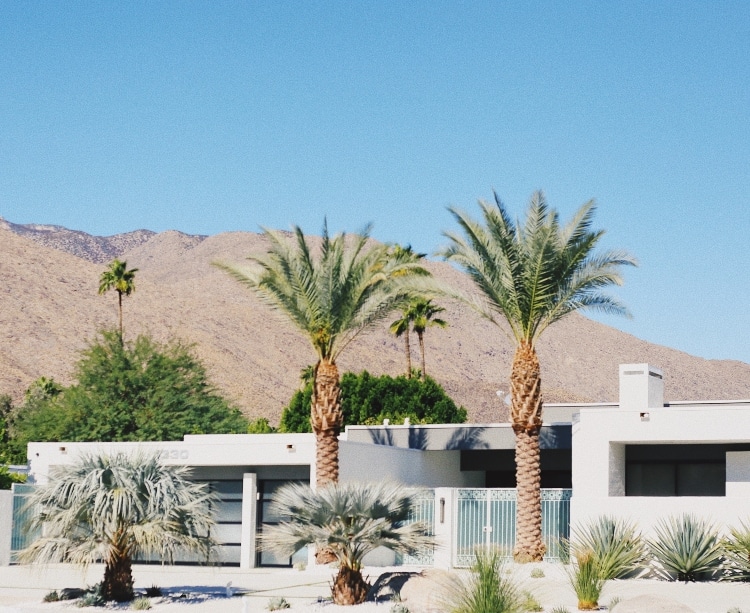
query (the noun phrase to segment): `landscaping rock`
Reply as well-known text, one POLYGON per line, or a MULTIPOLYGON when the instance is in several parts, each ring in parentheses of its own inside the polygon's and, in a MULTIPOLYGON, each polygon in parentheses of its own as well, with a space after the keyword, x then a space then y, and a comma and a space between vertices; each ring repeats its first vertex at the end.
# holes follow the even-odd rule
POLYGON ((612 610, 613 613, 695 613, 693 609, 682 603, 674 600, 653 594, 645 594, 619 602, 612 610))

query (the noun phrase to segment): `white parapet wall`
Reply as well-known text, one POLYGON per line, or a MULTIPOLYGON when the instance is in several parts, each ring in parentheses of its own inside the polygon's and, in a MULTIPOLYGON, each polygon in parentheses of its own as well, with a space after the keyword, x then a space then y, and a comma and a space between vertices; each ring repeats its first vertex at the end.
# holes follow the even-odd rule
POLYGON ((637 522, 641 530, 650 531, 658 521, 671 515, 690 513, 709 519, 724 527, 733 526, 750 519, 750 451, 726 451, 726 496, 626 496, 626 451, 629 445, 750 445, 750 402, 681 402, 659 407, 649 406, 647 396, 641 398, 642 405, 631 405, 626 409, 611 407, 582 409, 573 426, 572 465, 573 496, 571 502, 571 518, 573 526, 602 515, 615 515, 637 522))

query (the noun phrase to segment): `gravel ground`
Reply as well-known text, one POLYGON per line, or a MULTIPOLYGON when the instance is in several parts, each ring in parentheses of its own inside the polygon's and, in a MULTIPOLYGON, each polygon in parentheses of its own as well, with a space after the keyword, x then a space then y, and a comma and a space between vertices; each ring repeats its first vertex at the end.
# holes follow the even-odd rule
MULTIPOLYGON (((273 597, 284 597, 291 606, 291 613, 390 613, 391 603, 367 603, 353 607, 339 607, 325 600, 330 594, 329 585, 333 571, 323 568, 300 571, 285 569, 254 569, 135 566, 134 573, 136 588, 141 590, 156 585, 163 589, 166 597, 151 599, 151 611, 193 613, 258 613, 265 610, 273 597)), ((63 564, 40 568, 8 567, 0 569, 0 613, 60 613, 76 608, 75 602, 42 603, 42 599, 49 591, 66 587, 82 587, 98 582, 102 575, 102 567, 91 567, 85 575, 63 564)), ((726 613, 734 606, 744 613, 750 613, 750 584, 705 583, 685 584, 643 579, 607 582, 600 603, 605 606, 618 597, 622 603, 637 596, 652 595, 670 599, 688 606, 694 613, 726 613)), ((519 583, 522 589, 531 592, 547 612, 563 605, 572 613, 576 610, 576 600, 562 567, 549 563, 521 566, 509 565, 505 571, 519 583), (531 568, 540 568, 544 577, 531 578, 531 568)), ((427 570, 425 576, 409 580, 401 591, 404 603, 412 613, 433 613, 444 609, 438 603, 438 593, 443 571, 427 570)), ((366 568, 365 573, 373 582, 382 572, 420 570, 400 568, 366 568)), ((127 605, 107 607, 112 610, 129 610, 127 605)), ((654 608, 660 613, 666 609, 654 608)))

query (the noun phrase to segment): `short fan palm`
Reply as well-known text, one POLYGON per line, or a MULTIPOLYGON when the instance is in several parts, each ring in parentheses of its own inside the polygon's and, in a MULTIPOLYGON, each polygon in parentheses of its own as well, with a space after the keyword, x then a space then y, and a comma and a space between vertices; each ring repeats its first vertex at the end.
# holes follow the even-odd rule
POLYGON ((332 596, 336 604, 347 605, 358 604, 364 601, 369 587, 361 573, 364 556, 380 546, 404 554, 412 554, 435 543, 423 523, 408 521, 419 491, 389 482, 371 483, 350 483, 332 484, 314 491, 308 485, 292 484, 282 487, 272 501, 273 511, 289 519, 279 524, 264 528, 262 546, 281 555, 290 555, 308 544, 331 551, 340 566, 332 586, 332 596))
POLYGON ((214 523, 211 509, 214 498, 206 485, 187 481, 185 467, 166 466, 155 456, 116 455, 84 456, 73 464, 54 468, 48 484, 39 486, 30 499, 29 506, 37 510, 31 521, 30 530, 38 529, 43 535, 20 553, 20 561, 28 563, 68 562, 85 566, 100 561, 104 562, 103 596, 106 600, 129 601, 133 599, 132 559, 138 555, 158 555, 163 561, 171 562, 178 551, 194 552, 208 559, 213 543, 209 533, 214 523))

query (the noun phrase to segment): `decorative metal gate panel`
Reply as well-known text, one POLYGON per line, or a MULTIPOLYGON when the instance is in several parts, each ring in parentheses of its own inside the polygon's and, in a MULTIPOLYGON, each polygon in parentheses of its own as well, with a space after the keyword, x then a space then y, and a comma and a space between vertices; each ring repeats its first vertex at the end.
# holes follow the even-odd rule
MULTIPOLYGON (((434 490, 427 490, 419 495, 407 521, 410 522, 423 522, 428 528, 428 534, 434 535, 435 513, 435 494, 434 490)), ((396 564, 429 566, 434 563, 434 547, 429 547, 421 550, 417 553, 413 555, 399 555, 396 560, 396 564)))
MULTIPOLYGON (((516 504, 517 497, 515 489, 459 489, 456 496, 456 524, 455 551, 453 565, 457 567, 470 567, 474 560, 474 552, 477 547, 490 547, 497 548, 503 557, 510 558, 515 544, 516 504)), ((546 560, 559 560, 564 553, 563 544, 569 536, 571 490, 546 489, 542 491, 542 520, 543 538, 547 549, 546 560)))
POLYGON ((12 488, 13 494, 13 514, 11 540, 11 561, 15 563, 17 552, 29 546, 38 536, 37 532, 30 532, 27 526, 27 522, 31 517, 34 511, 26 506, 28 499, 34 491, 36 486, 24 484, 13 484, 12 488))

